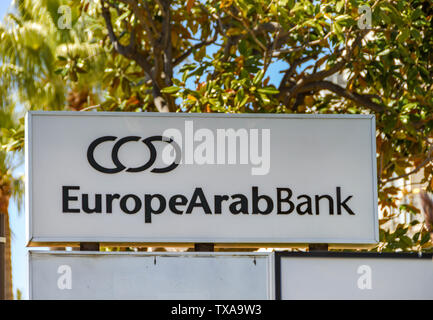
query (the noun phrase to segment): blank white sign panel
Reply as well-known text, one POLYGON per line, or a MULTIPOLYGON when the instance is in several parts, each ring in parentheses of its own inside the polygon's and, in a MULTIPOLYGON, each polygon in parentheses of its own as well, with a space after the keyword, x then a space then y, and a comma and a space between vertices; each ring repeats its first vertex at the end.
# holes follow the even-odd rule
POLYGON ((126 253, 101 253, 29 251, 30 299, 270 299, 274 297, 272 274, 273 270, 272 255, 267 253, 126 253))
POLYGON ((336 256, 328 257, 283 257, 281 259, 281 298, 289 300, 296 299, 433 299, 433 262, 431 258, 375 257, 340 257, 336 256))

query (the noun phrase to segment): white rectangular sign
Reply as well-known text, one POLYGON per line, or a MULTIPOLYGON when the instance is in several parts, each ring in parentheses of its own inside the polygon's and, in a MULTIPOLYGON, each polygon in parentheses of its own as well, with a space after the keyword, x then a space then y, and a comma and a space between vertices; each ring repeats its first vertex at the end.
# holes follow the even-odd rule
POLYGON ((407 254, 391 253, 385 254, 363 253, 331 253, 306 254, 295 253, 279 256, 277 253, 276 260, 277 268, 276 272, 277 284, 277 298, 285 300, 308 299, 336 299, 340 300, 355 299, 433 299, 433 263, 431 254, 421 257, 414 254, 407 254))
POLYGON ((378 241, 376 180, 375 117, 368 115, 315 115, 185 114, 75 112, 30 112, 27 117, 26 144, 28 240, 30 244, 86 242, 172 243, 261 244, 283 245, 292 243, 371 244, 378 241))
POLYGON ((29 299, 170 299, 214 299, 223 300, 230 299, 261 300, 274 298, 273 276, 273 263, 272 254, 266 253, 143 253, 120 252, 112 253, 29 251, 29 299))

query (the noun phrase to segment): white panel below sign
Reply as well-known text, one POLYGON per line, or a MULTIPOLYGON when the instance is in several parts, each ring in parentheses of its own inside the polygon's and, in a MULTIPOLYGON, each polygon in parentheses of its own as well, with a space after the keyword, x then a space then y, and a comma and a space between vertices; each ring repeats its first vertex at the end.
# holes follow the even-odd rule
POLYGON ((279 290, 282 300, 305 299, 387 299, 433 299, 433 263, 431 255, 419 258, 415 255, 409 255, 394 253, 386 255, 372 254, 312 254, 304 255, 294 254, 281 255, 280 268, 281 285, 279 290))
POLYGON ((274 297, 273 280, 273 263, 272 254, 264 253, 133 253, 129 252, 115 253, 29 251, 29 257, 30 299, 217 299, 270 299, 274 297))

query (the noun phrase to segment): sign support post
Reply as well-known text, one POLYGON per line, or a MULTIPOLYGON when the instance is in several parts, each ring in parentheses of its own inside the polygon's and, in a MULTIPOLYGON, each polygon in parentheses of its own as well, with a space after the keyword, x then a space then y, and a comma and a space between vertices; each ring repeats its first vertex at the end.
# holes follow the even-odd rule
POLYGON ((197 252, 214 252, 214 244, 212 243, 195 243, 194 246, 194 251, 197 252))
POLYGON ((327 248, 329 248, 328 244, 309 244, 308 249, 309 252, 326 251, 330 250, 327 248))
POLYGON ((5 237, 5 215, 1 213, 0 214, 0 300, 5 300, 6 298, 6 269, 5 262, 6 264, 5 249, 6 240, 5 237))
POLYGON ((99 251, 100 249, 100 244, 97 242, 81 242, 80 245, 80 251, 99 251))

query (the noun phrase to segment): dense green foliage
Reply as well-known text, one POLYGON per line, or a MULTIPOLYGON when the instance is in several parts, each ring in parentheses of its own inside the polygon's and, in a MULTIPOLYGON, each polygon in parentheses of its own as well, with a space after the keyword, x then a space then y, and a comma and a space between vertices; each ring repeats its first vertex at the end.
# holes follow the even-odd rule
MULTIPOLYGON (((8 16, 0 27, 0 105, 4 108, 11 103, 18 103, 26 109, 61 110, 140 111, 260 113, 352 113, 375 114, 377 122, 377 150, 379 193, 379 206, 384 215, 381 221, 381 242, 377 250, 431 250, 432 246, 427 227, 407 192, 400 182, 422 173, 419 187, 433 191, 433 52, 433 6, 430 0, 323 1, 295 0, 262 1, 254 0, 183 1, 171 0, 80 0, 18 0, 16 10, 8 16), (401 213, 414 216, 406 222, 400 220, 401 213)), ((2 142, 7 151, 21 150, 23 146, 23 131, 19 124, 2 125, 2 142)))

